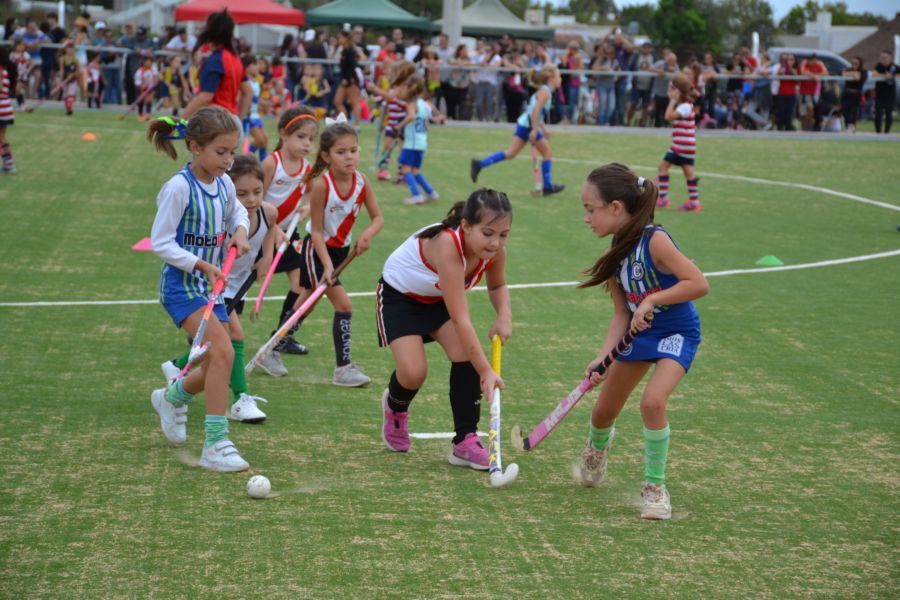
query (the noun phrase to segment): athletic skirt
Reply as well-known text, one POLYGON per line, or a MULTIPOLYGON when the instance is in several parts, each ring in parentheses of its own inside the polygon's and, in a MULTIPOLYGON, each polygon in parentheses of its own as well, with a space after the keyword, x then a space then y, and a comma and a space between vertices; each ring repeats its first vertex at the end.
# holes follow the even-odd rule
POLYGON ((303 261, 300 251, 302 242, 301 234, 296 228, 291 237, 286 249, 279 262, 276 268, 276 273, 288 272, 301 268, 303 261))
POLYGON ((379 347, 386 347, 394 340, 401 337, 413 335, 420 336, 425 343, 434 341, 430 334, 439 329, 451 318, 443 300, 428 304, 417 301, 392 287, 380 278, 376 290, 376 319, 379 347))
MULTIPOLYGON (((323 265, 315 251, 314 246, 311 240, 311 236, 307 234, 303 241, 301 250, 300 283, 301 287, 309 289, 316 287, 324 271, 323 265)), ((348 246, 337 248, 326 246, 330 258, 335 268, 342 263, 349 253, 350 247, 348 246)), ((342 285, 339 278, 334 283, 335 286, 342 285)))
POLYGON ((675 360, 688 372, 695 356, 701 340, 699 329, 677 333, 670 331, 654 333, 652 327, 639 334, 635 339, 619 356, 616 360, 625 361, 634 361, 655 362, 665 358, 675 360))

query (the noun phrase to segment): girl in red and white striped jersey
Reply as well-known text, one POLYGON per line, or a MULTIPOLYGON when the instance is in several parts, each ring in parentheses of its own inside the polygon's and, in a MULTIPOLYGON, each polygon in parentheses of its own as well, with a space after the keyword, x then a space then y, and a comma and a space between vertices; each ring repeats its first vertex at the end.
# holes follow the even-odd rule
POLYGON ((371 184, 358 169, 360 159, 358 134, 349 123, 340 120, 331 124, 322 132, 316 161, 306 180, 309 192, 310 218, 306 225, 307 233, 300 251, 303 259, 300 271, 300 283, 304 291, 297 300, 297 308, 307 299, 321 281, 330 284, 326 294, 334 308, 333 333, 336 363, 332 384, 341 386, 360 387, 371 381, 351 360, 351 301, 340 281, 333 277, 334 270, 349 254, 352 240, 351 231, 361 210, 364 205, 371 221, 356 240, 356 254, 362 254, 370 247, 372 239, 383 227, 383 218, 371 184))
POLYGON ((657 208, 665 208, 671 204, 668 194, 669 182, 668 172, 672 165, 681 166, 687 181, 688 200, 679 206, 679 210, 690 212, 700 212, 701 208, 698 187, 698 180, 694 167, 696 145, 694 101, 698 95, 693 85, 683 73, 677 73, 668 86, 669 103, 664 116, 666 120, 672 123, 672 144, 659 166, 658 182, 659 192, 657 208))
POLYGON ((9 49, 5 46, 0 46, 0 152, 3 162, 2 173, 7 174, 15 173, 16 169, 13 160, 10 147, 6 140, 6 128, 14 123, 14 115, 11 98, 14 94, 14 87, 18 77, 16 64, 10 60, 9 49))
MULTIPOLYGON (((318 123, 314 110, 300 103, 282 112, 278 124, 279 139, 274 152, 263 160, 265 200, 277 208, 277 223, 285 233, 295 213, 299 214, 301 220, 308 216, 308 207, 301 201, 307 190, 305 179, 312 167, 307 158, 318 134, 318 123)), ((278 326, 290 317, 296 300, 302 292, 300 285, 300 268, 302 260, 299 253, 301 242, 299 228, 295 228, 286 251, 277 265, 276 272, 286 273, 290 283, 290 288, 279 315, 278 326)), ((261 365, 266 372, 275 376, 285 375, 286 371, 281 363, 280 353, 305 354, 309 351, 295 340, 292 331, 284 337, 271 355, 267 356, 261 365)))

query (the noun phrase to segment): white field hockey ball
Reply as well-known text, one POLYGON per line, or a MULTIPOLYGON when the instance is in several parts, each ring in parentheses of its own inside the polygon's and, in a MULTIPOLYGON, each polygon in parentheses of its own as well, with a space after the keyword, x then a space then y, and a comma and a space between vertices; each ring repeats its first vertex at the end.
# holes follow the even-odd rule
POLYGON ((250 497, 257 499, 262 499, 267 497, 271 490, 271 485, 269 480, 265 476, 259 475, 255 475, 248 480, 247 485, 247 491, 250 497))

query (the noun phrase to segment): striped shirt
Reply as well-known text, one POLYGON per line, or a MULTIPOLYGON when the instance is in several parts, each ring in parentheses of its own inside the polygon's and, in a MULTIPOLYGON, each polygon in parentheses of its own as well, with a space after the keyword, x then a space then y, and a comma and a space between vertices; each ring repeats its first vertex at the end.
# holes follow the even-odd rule
POLYGON ((671 149, 675 154, 689 158, 693 158, 695 154, 696 141, 695 134, 695 128, 694 105, 690 103, 685 102, 678 105, 675 109, 679 116, 672 123, 673 128, 672 133, 673 139, 671 149))
POLYGON ((12 89, 8 71, 0 66, 0 122, 9 121, 13 121, 14 115, 12 104, 10 98, 12 94, 12 89))
POLYGON ((406 118, 407 112, 407 106, 405 102, 399 98, 394 98, 389 101, 387 109, 388 113, 388 118, 386 126, 386 130, 392 132, 396 132, 399 124, 406 118))

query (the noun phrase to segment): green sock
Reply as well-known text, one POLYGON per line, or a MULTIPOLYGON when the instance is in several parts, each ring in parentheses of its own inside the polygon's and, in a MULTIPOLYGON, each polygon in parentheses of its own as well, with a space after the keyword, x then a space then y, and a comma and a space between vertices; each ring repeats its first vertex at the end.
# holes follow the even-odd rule
POLYGON ((234 359, 230 379, 230 385, 233 395, 232 403, 237 401, 242 393, 247 393, 248 387, 244 367, 244 341, 232 341, 231 343, 234 349, 234 359))
POLYGON ((166 391, 165 395, 165 399, 172 404, 177 406, 188 403, 193 398, 193 394, 188 393, 183 386, 183 380, 178 380, 175 384, 170 386, 166 391))
POLYGON ((670 428, 668 424, 663 429, 655 430, 650 430, 646 426, 643 428, 645 448, 645 479, 647 482, 657 484, 665 487, 665 472, 670 436, 670 428))
POLYGON ((205 447, 209 447, 219 441, 227 439, 228 435, 228 423, 225 416, 217 415, 211 415, 207 414, 204 422, 205 436, 205 447))
POLYGON ((602 450, 608 445, 614 428, 614 424, 606 428, 597 428, 591 425, 590 430, 590 436, 593 448, 597 450, 602 450))
POLYGON ((179 369, 183 369, 188 363, 190 353, 190 349, 183 354, 172 361, 179 369))

